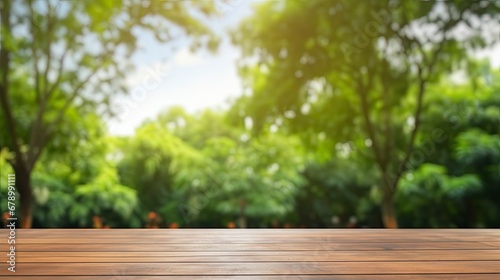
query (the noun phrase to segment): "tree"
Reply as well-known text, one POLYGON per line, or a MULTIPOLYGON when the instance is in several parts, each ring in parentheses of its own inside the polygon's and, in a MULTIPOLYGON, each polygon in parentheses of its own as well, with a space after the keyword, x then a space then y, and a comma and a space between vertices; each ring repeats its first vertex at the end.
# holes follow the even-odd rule
POLYGON ((233 139, 237 139, 243 132, 236 126, 232 126, 228 119, 226 112, 218 112, 208 109, 203 110, 194 114, 189 114, 181 107, 173 107, 168 110, 160 114, 155 121, 161 125, 167 128, 169 132, 183 140, 185 142, 198 149, 202 149, 208 140, 214 137, 227 137, 233 139))
POLYGON ((429 85, 438 81, 446 74, 458 69, 466 62, 471 50, 485 47, 498 41, 497 34, 488 34, 487 28, 497 23, 492 19, 498 16, 500 6, 499 2, 459 1, 433 2, 403 1, 368 1, 361 4, 350 1, 324 1, 267 2, 255 7, 255 15, 243 21, 233 33, 233 42, 242 48, 244 58, 241 62, 241 74, 252 94, 242 98, 246 102, 244 116, 252 116, 257 129, 264 123, 283 119, 292 124, 296 132, 311 128, 336 142, 343 143, 354 142, 357 152, 367 147, 371 150, 370 156, 378 168, 383 222, 386 227, 393 228, 398 226, 394 205, 394 196, 403 173, 415 157, 414 148, 420 126, 423 102, 429 85))
POLYGON ((500 197, 500 110, 500 87, 495 78, 499 77, 499 70, 492 71, 487 64, 481 63, 477 77, 459 85, 448 82, 430 88, 428 101, 424 109, 424 118, 422 118, 421 136, 416 143, 416 150, 425 155, 420 162, 415 162, 415 166, 404 174, 397 200, 404 226, 419 227, 497 227, 500 223, 498 216, 500 210, 496 202, 500 197), (439 130, 443 132, 439 142, 432 141, 432 130, 439 130))
POLYGON ((301 151, 300 142, 295 138, 276 133, 267 132, 257 137, 239 140, 240 141, 222 137, 214 137, 208 141, 204 148, 204 154, 215 162, 211 170, 214 177, 212 187, 216 187, 218 191, 213 195, 216 205, 216 211, 222 214, 237 217, 239 228, 247 228, 248 218, 262 221, 270 218, 279 219, 292 212, 294 208, 294 200, 303 180, 300 172, 303 167, 304 156, 301 151))
MULTIPOLYGON (((59 127, 51 143, 46 149, 46 153, 42 154, 32 173, 32 183, 34 198, 33 203, 37 210, 33 214, 33 227, 88 227, 92 225, 92 217, 97 216, 104 219, 105 224, 114 227, 137 227, 139 222, 137 212, 138 204, 136 191, 119 183, 116 169, 113 162, 107 159, 112 144, 106 136, 103 123, 95 113, 79 111, 72 105, 66 113, 65 121, 59 127), (79 117, 86 114, 85 118, 79 117)), ((4 147, 0 167, 3 176, 14 172, 4 159, 11 159, 15 156, 4 147)), ((1 190, 3 197, 7 197, 7 185, 1 184, 1 190)), ((1 207, 3 214, 7 209, 8 205, 4 203, 1 207)), ((1 132, 6 128, 0 126, 1 132)))
POLYGON ((283 217, 294 209, 294 198, 300 186, 301 177, 299 172, 303 163, 300 144, 296 138, 269 132, 253 138, 248 138, 248 131, 241 126, 230 126, 226 112, 216 112, 206 110, 193 114, 187 114, 182 108, 174 107, 160 114, 157 119, 145 122, 130 139, 124 139, 119 167, 124 184, 132 186, 137 190, 143 206, 148 211, 157 211, 166 219, 191 226, 222 226, 222 219, 214 220, 214 215, 228 219, 238 218, 239 227, 247 227, 250 219, 252 224, 263 225, 266 218, 272 215, 276 218, 283 217))
POLYGON ((332 226, 332 217, 337 216, 340 222, 336 226, 344 226, 351 216, 356 216, 360 222, 375 227, 380 227, 379 219, 371 217, 369 212, 374 206, 374 196, 377 194, 371 190, 375 187, 373 181, 376 176, 376 169, 369 166, 364 158, 359 157, 357 153, 344 153, 344 147, 339 145, 334 157, 325 162, 314 159, 310 160, 302 173, 305 179, 304 185, 300 189, 300 191, 296 198, 296 210, 294 211, 300 224, 309 227, 328 227, 332 226), (367 197, 366 193, 373 194, 367 197))
MULTIPOLYGON (((76 127, 83 137, 74 142, 70 140, 77 137, 67 135, 65 140, 74 144, 64 153, 49 150, 40 158, 40 162, 33 171, 33 188, 35 204, 37 209, 33 216, 33 225, 37 227, 91 227, 94 215, 99 217, 110 227, 140 227, 140 218, 138 214, 139 202, 137 196, 137 191, 120 183, 115 164, 107 157, 111 147, 109 139, 104 134, 103 125, 97 116, 92 117, 88 116, 85 120, 88 127, 76 127)), ((75 130, 69 130, 72 135, 79 134, 75 130)), ((60 140, 55 137, 54 142, 60 140)), ((64 144, 60 148, 66 148, 64 144)))
POLYGON ((124 140, 118 150, 117 157, 119 172, 123 184, 130 186, 136 190, 142 208, 144 212, 157 211, 162 208, 166 208, 172 211, 162 211, 172 220, 179 220, 181 213, 178 209, 188 195, 189 187, 196 178, 204 178, 205 167, 210 165, 210 161, 203 156, 201 152, 169 132, 168 128, 157 122, 148 122, 137 129, 134 136, 124 140))
MULTIPOLYGON (((130 69, 130 62, 127 58, 137 49, 137 33, 148 29, 160 42, 170 42, 180 35, 185 34, 194 36, 194 45, 205 45, 211 48, 216 46, 215 36, 202 24, 201 17, 214 14, 214 6, 204 2, 188 2, 182 1, 172 2, 135 0, 125 1, 108 0, 102 1, 47 1, 27 0, 19 1, 1 0, 1 29, 2 36, 0 54, 0 103, 2 110, 2 121, 7 129, 3 134, 9 137, 1 145, 14 152, 14 156, 8 160, 15 172, 21 204, 20 208, 21 226, 25 228, 31 227, 33 193, 31 175, 41 155, 50 144, 64 120, 70 106, 89 107, 98 112, 112 111, 111 93, 118 94, 127 92, 124 82, 124 76, 130 69), (196 17, 192 11, 198 11, 196 17)), ((144 94, 140 92, 132 92, 134 96, 144 94)))

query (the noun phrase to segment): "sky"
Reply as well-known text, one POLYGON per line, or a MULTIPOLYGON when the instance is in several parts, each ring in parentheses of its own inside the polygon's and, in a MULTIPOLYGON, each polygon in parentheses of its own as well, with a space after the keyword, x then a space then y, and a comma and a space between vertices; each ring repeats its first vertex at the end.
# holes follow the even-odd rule
MULTIPOLYGON (((237 72, 236 61, 240 55, 239 50, 230 44, 228 36, 223 34, 228 28, 235 27, 240 20, 252 14, 251 3, 274 0, 232 0, 231 4, 224 4, 222 0, 214 0, 221 13, 210 25, 217 32, 221 35, 223 41, 218 51, 215 55, 206 51, 190 52, 188 48, 187 40, 181 40, 175 44, 176 50, 172 51, 165 46, 160 44, 152 37, 146 34, 140 34, 138 40, 142 48, 132 58, 137 69, 134 73, 128 76, 127 83, 131 89, 131 96, 121 98, 117 103, 126 104, 127 108, 115 118, 106 121, 112 135, 132 135, 137 127, 147 119, 153 119, 161 112, 173 106, 180 105, 191 113, 207 108, 227 108, 229 104, 228 100, 242 94, 242 84, 237 72)), ((500 67, 500 44, 493 50, 480 53, 479 57, 489 57, 493 67, 500 67)))
POLYGON ((200 51, 193 53, 189 51, 187 40, 182 40, 176 44, 177 50, 173 53, 165 47, 156 42, 154 38, 146 34, 140 35, 138 40, 143 49, 137 52, 132 59, 137 69, 133 74, 128 76, 127 84, 131 87, 131 92, 140 92, 140 98, 125 97, 117 101, 127 105, 128 109, 113 119, 107 120, 111 135, 132 135, 137 127, 145 120, 154 118, 161 112, 172 106, 179 105, 191 113, 207 108, 227 108, 229 98, 234 98, 242 94, 242 85, 237 73, 236 60, 240 57, 239 50, 232 46, 227 35, 224 36, 224 31, 235 26, 242 19, 251 14, 250 4, 257 1, 233 0, 232 5, 225 5, 221 2, 215 0, 219 5, 220 15, 211 22, 212 28, 221 35, 222 42, 216 54, 212 54, 206 51, 200 51), (160 72, 158 80, 153 80, 151 72, 160 72))

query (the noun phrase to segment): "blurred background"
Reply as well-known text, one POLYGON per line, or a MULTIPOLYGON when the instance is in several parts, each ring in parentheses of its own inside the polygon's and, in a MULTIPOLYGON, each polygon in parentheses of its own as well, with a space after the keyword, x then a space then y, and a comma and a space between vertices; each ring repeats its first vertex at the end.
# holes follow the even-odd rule
POLYGON ((183 0, 118 0, 82 1, 60 0, 1 0, 0 99, 0 208, 4 225, 9 217, 18 217, 19 226, 42 228, 294 228, 500 227, 500 1, 314 0, 183 0))

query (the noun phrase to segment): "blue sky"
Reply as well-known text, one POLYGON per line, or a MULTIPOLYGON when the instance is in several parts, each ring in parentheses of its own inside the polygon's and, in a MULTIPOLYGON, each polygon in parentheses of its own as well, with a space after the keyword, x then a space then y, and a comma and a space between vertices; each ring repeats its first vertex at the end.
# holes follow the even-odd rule
POLYGON ((240 80, 237 74, 236 60, 239 56, 239 50, 232 46, 225 30, 236 25, 241 19, 251 14, 251 3, 256 1, 235 0, 232 6, 221 6, 221 14, 210 23, 214 29, 221 34, 223 42, 215 55, 206 51, 190 52, 188 48, 188 40, 181 40, 175 44, 177 50, 173 51, 168 47, 157 43, 153 37, 146 34, 138 37, 142 49, 134 55, 133 59, 137 71, 130 75, 127 82, 132 90, 151 80, 150 72, 159 70, 163 72, 156 87, 151 86, 152 90, 147 90, 139 102, 130 97, 123 97, 122 102, 129 104, 127 113, 120 114, 117 118, 108 120, 111 135, 132 135, 136 127, 146 119, 153 118, 160 112, 171 106, 178 105, 184 107, 187 111, 192 113, 205 108, 227 108, 229 98, 234 98, 241 94, 242 88, 240 80))
MULTIPOLYGON (((179 105, 192 113, 205 108, 226 108, 228 104, 228 99, 238 97, 242 92, 242 85, 237 73, 236 60, 239 56, 239 50, 230 44, 229 39, 225 30, 236 25, 242 19, 251 15, 251 3, 273 0, 233 0, 233 5, 220 6, 222 14, 209 24, 221 34, 223 41, 216 55, 203 51, 192 53, 188 50, 187 40, 181 40, 175 44, 176 50, 172 51, 170 47, 157 43, 154 38, 146 34, 140 35, 139 40, 142 50, 138 51, 132 58, 137 68, 135 72, 129 76, 127 82, 133 91, 137 89, 142 89, 140 100, 125 96, 121 101, 128 104, 128 110, 116 118, 107 121, 112 135, 132 135, 135 129, 146 119, 153 118, 160 112, 174 105, 179 105), (152 80, 151 71, 161 71, 157 80, 152 80), (145 90, 141 85, 148 85, 151 81, 155 82, 145 90)), ((481 53, 479 57, 489 57, 494 67, 500 67, 500 45, 493 50, 481 53)), ((219 3, 223 0, 213 0, 219 3)))

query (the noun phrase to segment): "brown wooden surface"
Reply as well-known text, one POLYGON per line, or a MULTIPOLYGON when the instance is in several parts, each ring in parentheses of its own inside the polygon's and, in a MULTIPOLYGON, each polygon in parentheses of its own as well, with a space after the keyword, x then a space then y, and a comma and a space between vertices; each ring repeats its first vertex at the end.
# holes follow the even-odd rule
POLYGON ((122 279, 126 280, 139 279, 153 280, 166 279, 301 279, 403 279, 500 279, 500 229, 404 229, 394 230, 372 229, 164 229, 105 229, 101 230, 85 229, 36 229, 16 231, 16 273, 7 271, 8 230, 2 229, 0 233, 0 252, 2 256, 0 279, 73 279, 77 280, 92 279, 122 279))

